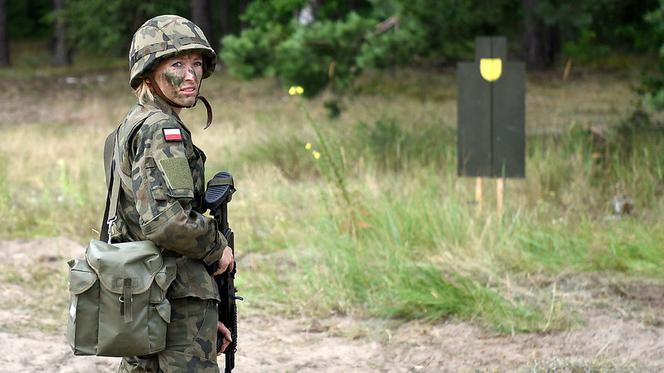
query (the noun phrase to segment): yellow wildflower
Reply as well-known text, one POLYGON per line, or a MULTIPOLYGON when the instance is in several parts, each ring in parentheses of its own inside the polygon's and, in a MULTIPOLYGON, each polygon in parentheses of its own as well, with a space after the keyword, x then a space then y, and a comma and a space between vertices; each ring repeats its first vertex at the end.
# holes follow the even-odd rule
POLYGON ((312 154, 315 159, 319 159, 321 155, 320 152, 316 151, 313 151, 312 154))
POLYGON ((300 95, 303 94, 304 90, 303 87, 299 86, 291 86, 288 92, 290 96, 300 95))
POLYGON ((307 150, 311 150, 312 148, 312 144, 307 142, 305 145, 305 149, 307 150))

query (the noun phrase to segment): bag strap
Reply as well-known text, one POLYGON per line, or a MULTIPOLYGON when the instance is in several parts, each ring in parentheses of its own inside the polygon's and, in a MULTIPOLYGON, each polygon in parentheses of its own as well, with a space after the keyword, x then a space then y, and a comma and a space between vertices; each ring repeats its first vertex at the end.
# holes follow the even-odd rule
MULTIPOLYGON (((121 164, 119 146, 119 136, 121 125, 109 134, 105 142, 104 151, 104 160, 107 188, 107 194, 105 210, 100 229, 100 241, 106 242, 110 243, 110 230, 117 217, 117 209, 121 180, 119 172, 117 167, 121 164)), ((153 111, 139 121, 134 124, 129 132, 128 142, 129 142, 138 130, 155 112, 153 111)))
POLYGON ((105 178, 107 189, 110 185, 111 168, 111 164, 113 153, 116 133, 119 129, 119 127, 108 135, 105 141, 104 150, 104 156, 105 178))
POLYGON ((105 209, 100 230, 100 241, 106 242, 110 243, 110 237, 109 233, 112 225, 116 218, 116 212, 118 200, 120 184, 120 179, 116 167, 116 160, 119 153, 118 148, 118 139, 119 127, 108 136, 105 143, 104 152, 105 167, 107 187, 107 193, 105 209))

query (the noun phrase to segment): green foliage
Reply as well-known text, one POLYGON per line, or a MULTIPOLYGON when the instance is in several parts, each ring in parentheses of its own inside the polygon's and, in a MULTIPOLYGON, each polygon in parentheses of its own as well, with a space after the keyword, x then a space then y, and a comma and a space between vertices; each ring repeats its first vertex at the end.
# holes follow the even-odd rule
POLYGON ((608 56, 609 52, 609 47, 598 42, 596 33, 590 29, 583 29, 578 39, 574 42, 567 42, 564 48, 566 55, 586 64, 608 56))
POLYGON ((641 89, 641 93, 647 106, 656 110, 660 110, 664 109, 664 0, 660 0, 658 7, 646 15, 647 22, 652 26, 654 37, 657 43, 656 48, 659 57, 656 74, 645 76, 641 89))
POLYGON ((250 2, 241 18, 252 27, 262 27, 273 23, 282 24, 288 24, 299 9, 300 10, 307 2, 307 0, 255 0, 250 2))
POLYGON ((388 68, 403 65, 411 61, 423 51, 428 50, 426 31, 422 29, 416 21, 410 18, 407 18, 400 21, 400 25, 398 30, 391 30, 381 33, 371 33, 365 40, 357 57, 357 62, 358 66, 364 69, 377 68, 388 68))
POLYGON ((616 0, 572 1, 561 2, 551 0, 539 1, 535 14, 548 25, 555 26, 559 31, 565 55, 583 63, 587 64, 603 60, 613 51, 630 50, 651 50, 652 33, 649 26, 645 21, 643 15, 654 8, 657 0, 652 0, 636 2, 616 0))
MULTIPOLYGON (((653 31, 653 25, 649 24, 644 15, 658 8, 658 0, 631 1, 627 0, 602 0, 586 2, 584 6, 591 18, 591 29, 597 35, 598 43, 615 50, 654 51, 657 47, 657 40, 653 31)), ((583 34, 583 28, 577 35, 583 34)), ((573 19, 575 14, 568 18, 573 19)))
POLYGON ((7 8, 8 32, 10 40, 28 40, 42 39, 46 38, 49 34, 51 26, 44 17, 51 11, 52 4, 50 0, 28 0, 24 1, 7 1, 7 8))
MULTIPOLYGON (((228 64, 231 73, 244 78, 254 78, 266 75, 275 75, 281 78, 286 86, 298 85, 303 87, 305 96, 313 97, 329 85, 338 90, 342 90, 348 87, 355 76, 361 72, 357 59, 368 32, 374 24, 373 20, 363 18, 356 13, 350 13, 343 20, 337 21, 323 20, 304 27, 292 21, 284 25, 271 20, 253 28, 243 31, 241 35, 226 37, 223 41, 222 59, 228 64)), ((257 11, 252 8, 250 15, 257 11)))
POLYGON ((117 55, 127 52, 134 32, 149 18, 162 14, 187 14, 188 10, 186 2, 174 0, 163 0, 148 2, 139 2, 128 0, 68 0, 65 11, 68 24, 69 35, 75 45, 81 49, 101 54, 117 55))
POLYGON ((272 76, 275 68, 267 61, 273 61, 275 53, 273 45, 280 42, 284 38, 285 32, 285 28, 278 24, 267 24, 260 28, 253 28, 246 30, 239 36, 228 36, 223 39, 223 48, 221 51, 220 56, 224 62, 228 65, 230 71, 233 75, 248 79, 257 78, 263 76, 272 76))
POLYGON ((251 79, 263 76, 274 76, 275 68, 276 52, 275 47, 284 41, 292 31, 291 21, 295 12, 305 4, 305 0, 280 0, 276 1, 258 0, 250 2, 241 18, 250 26, 239 35, 231 35, 224 37, 222 41, 223 45, 220 54, 221 59, 226 63, 231 73, 245 79, 251 79))
MULTIPOLYGON (((305 87, 305 96, 313 97, 328 87, 338 93, 347 91, 356 77, 363 69, 388 68, 405 64, 444 64, 473 57, 474 37, 481 35, 506 35, 511 41, 510 49, 517 49, 523 36, 524 5, 510 0, 479 0, 467 1, 445 0, 396 0, 382 1, 372 0, 357 2, 327 1, 314 9, 314 21, 310 24, 302 24, 299 17, 308 4, 303 0, 281 0, 276 2, 258 1, 252 3, 243 17, 250 26, 241 35, 224 40, 225 53, 221 56, 234 74, 246 78, 275 75, 282 79, 285 85, 300 85, 305 87)), ((544 25, 550 34, 544 41, 555 54, 563 48, 566 56, 586 64, 602 61, 615 52, 652 50, 654 38, 650 25, 644 21, 643 15, 655 7, 656 0, 637 2, 624 0, 568 1, 541 0, 537 2, 533 15, 538 23, 544 25)))
POLYGON ((337 93, 348 89, 356 76, 364 69, 376 67, 383 68, 410 62, 418 56, 444 56, 453 58, 469 54, 472 49, 472 37, 487 23, 491 23, 496 12, 502 12, 508 2, 495 3, 483 1, 480 7, 488 12, 478 13, 475 5, 468 2, 423 0, 414 2, 398 1, 364 3, 353 7, 327 3, 316 12, 315 21, 310 24, 299 24, 295 16, 302 7, 302 1, 283 1, 268 5, 260 1, 249 7, 244 17, 252 26, 237 37, 228 37, 223 40, 224 50, 222 57, 234 74, 247 78, 274 74, 281 78, 285 85, 303 85, 306 97, 313 97, 329 86, 337 93))
POLYGON ((275 70, 287 85, 299 85, 304 87, 304 94, 308 97, 314 96, 325 88, 330 83, 334 89, 348 88, 353 79, 360 71, 356 59, 368 31, 373 25, 372 21, 361 17, 355 13, 350 13, 343 21, 320 21, 305 27, 298 27, 289 39, 280 44, 276 49, 275 70))
POLYGON ((474 49, 474 37, 482 35, 499 33, 513 36, 514 23, 509 21, 514 15, 519 13, 520 9, 515 2, 506 0, 484 0, 464 1, 446 0, 442 1, 428 0, 421 0, 407 1, 399 1, 401 8, 399 15, 403 19, 411 33, 418 32, 413 35, 421 40, 422 48, 416 52, 424 57, 442 60, 449 59, 456 60, 460 58, 472 58, 474 49))

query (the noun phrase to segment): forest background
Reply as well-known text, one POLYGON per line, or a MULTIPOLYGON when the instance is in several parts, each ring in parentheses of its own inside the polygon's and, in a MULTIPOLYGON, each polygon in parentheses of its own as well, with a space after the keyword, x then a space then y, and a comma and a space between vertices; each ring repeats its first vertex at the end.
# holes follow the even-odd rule
MULTIPOLYGON (((334 317, 383 321, 340 334, 347 339, 363 338, 389 345, 391 332, 411 323, 465 323, 497 336, 557 336, 597 325, 596 314, 611 315, 601 326, 619 325, 617 320, 635 322, 634 333, 662 335, 664 327, 664 121, 664 0, 467 0, 329 0, 165 1, 93 0, 0 0, 0 125, 7 140, 0 145, 0 233, 6 261, 0 264, 0 290, 13 301, 0 306, 0 313, 18 315, 0 326, 0 333, 22 333, 28 329, 58 335, 66 321, 66 260, 70 252, 43 253, 47 265, 35 267, 10 258, 27 255, 52 237, 77 241, 77 250, 95 236, 103 210, 104 188, 100 146, 134 101, 128 85, 127 54, 132 33, 146 20, 158 14, 180 14, 200 25, 219 54, 219 71, 202 85, 216 112, 214 126, 203 133, 204 112, 198 108, 182 114, 197 143, 208 154, 208 177, 221 168, 232 172, 239 188, 230 206, 239 262, 238 285, 247 299, 240 311, 260 318, 270 315, 308 318, 312 330, 334 317), (494 209, 493 181, 487 181, 482 211, 475 200, 475 181, 456 176, 456 62, 473 60, 475 36, 507 35, 509 59, 526 61, 528 71, 526 105, 526 179, 508 180, 503 211, 494 209)), ((594 353, 560 349, 547 354, 509 359, 474 357, 457 369, 493 366, 503 369, 564 366, 597 369, 664 369, 662 338, 656 338, 640 352, 627 353, 627 346, 599 341, 594 353)), ((427 360, 432 372, 447 362, 427 360)))

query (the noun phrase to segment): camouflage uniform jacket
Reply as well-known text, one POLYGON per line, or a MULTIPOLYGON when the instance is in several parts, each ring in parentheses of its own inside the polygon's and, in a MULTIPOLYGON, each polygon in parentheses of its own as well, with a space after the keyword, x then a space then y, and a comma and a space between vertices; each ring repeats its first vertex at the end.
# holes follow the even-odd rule
POLYGON ((192 144, 191 134, 168 104, 156 97, 154 102, 142 105, 138 104, 130 110, 119 129, 120 170, 121 187, 118 201, 117 220, 110 234, 113 241, 128 241, 151 240, 164 250, 164 255, 177 257, 177 275, 169 291, 169 298, 174 299, 191 296, 197 298, 219 300, 218 290, 213 280, 204 267, 219 260, 227 243, 223 235, 219 233, 214 219, 203 215, 202 204, 205 190, 204 171, 205 154, 192 144), (180 134, 181 139, 167 140, 164 132, 180 134))

